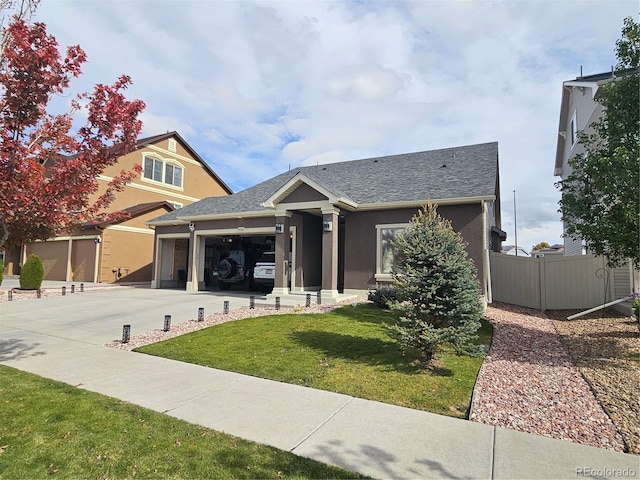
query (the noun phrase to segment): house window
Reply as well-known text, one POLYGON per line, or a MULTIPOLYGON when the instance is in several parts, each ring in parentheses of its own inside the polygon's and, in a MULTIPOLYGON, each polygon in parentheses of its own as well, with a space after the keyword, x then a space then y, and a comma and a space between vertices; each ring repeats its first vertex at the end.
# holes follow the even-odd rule
POLYGON ((163 162, 159 160, 152 157, 145 157, 144 164, 144 178, 146 178, 160 182, 162 182, 163 162))
POLYGON ((571 121, 571 146, 574 147, 577 141, 578 137, 578 130, 577 123, 576 112, 574 111, 571 121))
POLYGON ((396 257, 397 253, 393 243, 394 238, 399 234, 405 231, 409 224, 392 224, 388 225, 376 225, 377 235, 377 253, 376 278, 381 279, 386 279, 390 280, 396 263, 396 257))
POLYGON ((143 178, 180 188, 182 188, 183 180, 183 167, 172 162, 161 160, 152 156, 145 156, 143 163, 143 178))
POLYGON ((182 168, 178 166, 170 164, 165 164, 165 183, 176 186, 181 187, 182 185, 182 168))

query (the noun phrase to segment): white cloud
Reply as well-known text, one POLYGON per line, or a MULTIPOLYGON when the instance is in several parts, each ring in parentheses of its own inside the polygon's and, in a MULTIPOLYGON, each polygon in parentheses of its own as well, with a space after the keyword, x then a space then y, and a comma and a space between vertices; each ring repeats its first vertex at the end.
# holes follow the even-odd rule
POLYGON ((37 14, 62 45, 80 44, 89 56, 84 75, 73 84, 75 90, 88 90, 97 82, 109 83, 125 72, 135 81, 128 94, 146 101, 144 135, 152 135, 176 129, 230 186, 238 190, 292 167, 489 141, 499 141, 504 228, 512 241, 514 228, 512 192, 517 191, 519 242, 527 248, 540 241, 559 242, 561 230, 553 172, 562 81, 578 76, 582 64, 585 75, 608 70, 615 62, 614 49, 625 15, 637 16, 637 2, 628 0, 516 1, 491 0, 376 2, 313 1, 297 2, 183 2, 161 1, 127 2, 44 1, 37 14))

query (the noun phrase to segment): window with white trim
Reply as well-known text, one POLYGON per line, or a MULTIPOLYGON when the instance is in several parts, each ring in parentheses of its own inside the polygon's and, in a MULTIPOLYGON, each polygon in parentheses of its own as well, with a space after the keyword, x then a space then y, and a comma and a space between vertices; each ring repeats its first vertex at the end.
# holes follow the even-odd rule
POLYGON ((376 278, 386 278, 390 279, 396 263, 396 250, 393 244, 393 239, 399 234, 405 231, 410 224, 398 224, 376 225, 377 239, 376 278))
POLYGON ((166 163, 165 168, 165 183, 176 186, 181 187, 182 185, 182 168, 178 166, 171 164, 166 163))
POLYGON ((143 173, 144 177, 155 181, 162 182, 163 166, 163 161, 159 160, 152 157, 145 157, 144 162, 144 171, 143 173))
POLYGON ((571 121, 570 127, 571 135, 571 146, 574 147, 577 142, 578 138, 578 132, 577 121, 576 112, 574 111, 571 121))
POLYGON ((143 178, 157 182, 163 183, 177 187, 182 188, 183 180, 183 167, 174 163, 162 160, 153 156, 145 155, 143 162, 143 178))

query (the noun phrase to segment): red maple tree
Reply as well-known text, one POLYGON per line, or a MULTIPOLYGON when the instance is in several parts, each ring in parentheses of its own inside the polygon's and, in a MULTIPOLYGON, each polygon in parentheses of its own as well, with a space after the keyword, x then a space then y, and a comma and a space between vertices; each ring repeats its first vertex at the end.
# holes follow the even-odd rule
POLYGON ((45 23, 28 24, 16 16, 5 30, 0 59, 0 248, 8 248, 69 231, 99 216, 104 221, 106 209, 119 191, 141 171, 139 165, 132 171, 123 171, 110 182, 106 190, 94 200, 99 188, 97 177, 109 166, 116 164, 118 157, 133 150, 142 125, 138 117, 146 105, 140 100, 127 100, 122 92, 131 84, 131 79, 123 74, 113 85, 97 84, 91 93, 78 94, 71 102, 71 109, 63 114, 49 114, 46 109, 53 97, 66 91, 72 79, 81 75, 81 65, 87 60, 84 51, 78 46, 67 47, 66 55, 62 56, 55 38, 47 33, 45 23), (86 112, 86 123, 76 131, 72 130, 74 115, 79 111, 86 112))

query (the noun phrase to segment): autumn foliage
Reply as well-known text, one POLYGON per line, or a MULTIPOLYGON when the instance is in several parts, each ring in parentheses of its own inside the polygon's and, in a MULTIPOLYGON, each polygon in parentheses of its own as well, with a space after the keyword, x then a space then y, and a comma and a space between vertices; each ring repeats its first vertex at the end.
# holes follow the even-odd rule
POLYGON ((138 117, 145 105, 141 100, 127 100, 123 93, 131 83, 130 77, 123 75, 112 85, 97 84, 91 93, 77 94, 71 101, 69 110, 63 114, 50 114, 46 110, 54 96, 63 94, 69 87, 71 79, 80 75, 86 55, 79 46, 68 46, 63 56, 54 37, 48 34, 43 23, 28 24, 16 17, 5 30, 0 60, 0 248, 7 248, 68 231, 105 213, 115 194, 139 173, 140 167, 133 171, 120 173, 98 198, 98 174, 117 162, 118 157, 133 150, 142 125, 138 117), (78 117, 86 118, 84 125, 77 129, 72 128, 78 117))

